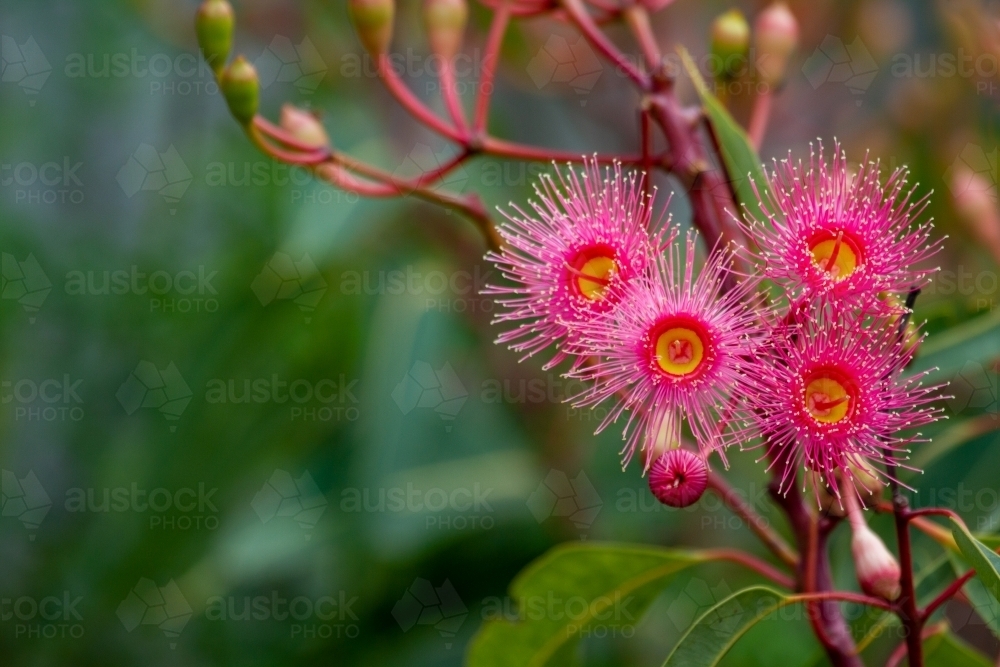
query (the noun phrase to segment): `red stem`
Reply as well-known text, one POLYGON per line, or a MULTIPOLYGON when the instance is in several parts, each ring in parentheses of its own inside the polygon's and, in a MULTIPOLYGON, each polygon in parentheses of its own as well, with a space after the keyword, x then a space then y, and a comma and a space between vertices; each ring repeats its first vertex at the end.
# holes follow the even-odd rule
POLYGON ((781 560, 787 565, 794 568, 799 566, 799 556, 789 544, 776 532, 772 529, 765 518, 756 513, 752 506, 729 485, 722 476, 714 472, 709 472, 708 479, 708 486, 719 495, 727 507, 746 522, 750 528, 765 545, 781 560))
POLYGON ((931 615, 943 604, 956 594, 964 585, 968 581, 975 575, 975 570, 970 570, 959 578, 950 583, 948 587, 941 592, 935 599, 930 602, 920 614, 920 618, 922 622, 926 622, 931 615))
POLYGON ((918 610, 913 573, 913 564, 911 543, 908 524, 910 514, 906 500, 895 480, 894 470, 890 469, 889 474, 892 486, 894 515, 897 537, 897 546, 900 559, 901 579, 901 595, 897 603, 897 612, 907 633, 906 639, 909 667, 923 667, 922 641, 921 637, 922 633, 923 620, 918 610))
POLYGON ((453 122, 460 134, 467 137, 468 129, 465 114, 457 88, 454 64, 454 59, 442 57, 439 79, 442 90, 442 95, 445 106, 453 122))
POLYGON ((759 150, 766 132, 772 108, 773 94, 770 88, 757 96, 754 101, 749 124, 748 135, 749 139, 755 150, 759 150))
POLYGON ((610 60, 638 85, 642 90, 647 92, 651 90, 651 83, 649 77, 637 69, 617 47, 610 41, 593 20, 581 0, 561 0, 561 4, 578 29, 584 34, 594 47, 610 60))
POLYGON ((463 142, 464 137, 462 133, 442 120, 411 92, 400 78, 393 67, 388 54, 379 54, 378 59, 378 71, 385 85, 401 105, 409 111, 417 120, 431 129, 459 143, 463 142))
POLYGON ((473 123, 473 133, 477 136, 486 133, 490 104, 494 90, 494 80, 501 47, 504 35, 510 19, 510 11, 509 4, 506 0, 502 0, 501 4, 494 14, 486 42, 473 123))
POLYGON ((735 549, 715 549, 703 552, 711 558, 722 560, 728 560, 743 565, 769 579, 780 586, 793 590, 795 583, 793 579, 765 562, 745 552, 735 549))

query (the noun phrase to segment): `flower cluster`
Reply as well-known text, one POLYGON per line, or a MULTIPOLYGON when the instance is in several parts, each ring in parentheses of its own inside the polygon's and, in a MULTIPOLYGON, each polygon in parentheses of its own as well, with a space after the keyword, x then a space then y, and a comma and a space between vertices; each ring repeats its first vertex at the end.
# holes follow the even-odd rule
POLYGON ((741 223, 753 249, 714 247, 701 259, 696 234, 653 222, 653 196, 643 196, 642 177, 588 163, 584 171, 542 180, 532 215, 517 208, 500 231, 507 246, 488 256, 512 284, 490 288, 501 308, 495 322, 516 324, 497 339, 527 356, 555 348, 547 368, 569 359, 568 376, 587 381, 587 389, 570 400, 579 408, 613 403, 598 432, 625 415, 623 464, 639 453, 656 497, 678 507, 695 501, 704 488, 709 455, 717 452, 724 463, 728 446, 762 447, 784 490, 794 482, 800 469, 839 499, 842 485, 889 478, 910 444, 921 439, 911 431, 936 419, 935 387, 921 386, 921 376, 902 375, 915 350, 903 301, 926 284, 933 272, 922 263, 937 251, 929 223, 914 224, 926 201, 913 202, 904 171, 895 171, 883 186, 878 163, 868 163, 852 174, 838 145, 829 164, 820 145, 807 166, 784 160, 760 187, 767 218, 741 223), (773 286, 768 297, 763 289, 765 279, 773 286), (749 269, 736 271, 737 258, 749 269))

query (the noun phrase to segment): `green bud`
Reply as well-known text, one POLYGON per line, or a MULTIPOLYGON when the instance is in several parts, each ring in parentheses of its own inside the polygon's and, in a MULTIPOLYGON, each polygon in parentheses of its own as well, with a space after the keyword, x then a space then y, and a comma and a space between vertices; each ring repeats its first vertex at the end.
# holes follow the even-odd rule
POLYGON ((755 48, 758 61, 758 75, 760 80, 769 85, 776 85, 782 82, 786 73, 788 61, 798 42, 798 22, 784 2, 775 2, 762 11, 756 19, 754 27, 755 48))
POLYGON ((395 6, 394 0, 349 0, 348 9, 358 35, 364 46, 372 55, 382 55, 388 50, 392 37, 395 6))
POLYGON ((259 101, 259 82, 257 73, 253 65, 242 56, 239 56, 224 70, 220 77, 219 84, 232 114, 239 122, 245 125, 250 123, 257 112, 259 101))
POLYGON ((450 59, 458 52, 461 47, 468 18, 468 6, 465 0, 425 0, 423 7, 423 17, 432 51, 439 56, 450 59))
POLYGON ((746 63, 746 56, 749 44, 750 32, 748 22, 740 10, 735 8, 718 16, 713 22, 711 28, 711 48, 712 54, 718 61, 720 68, 717 76, 722 79, 731 79, 737 76, 746 63))
POLYGON ((308 112, 286 103, 282 108, 280 116, 280 126, 298 140, 313 147, 319 148, 329 146, 329 138, 322 124, 316 116, 308 112))
POLYGON ((227 0, 205 0, 199 8, 196 15, 196 31, 199 45, 205 59, 217 74, 223 69, 232 47, 234 23, 234 15, 233 8, 227 0))

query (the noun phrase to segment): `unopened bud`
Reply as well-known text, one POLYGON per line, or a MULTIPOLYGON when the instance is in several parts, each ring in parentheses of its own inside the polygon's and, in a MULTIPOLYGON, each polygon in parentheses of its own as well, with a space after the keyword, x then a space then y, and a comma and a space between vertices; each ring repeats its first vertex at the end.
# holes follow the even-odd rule
POLYGON ((855 526, 852 520, 853 533, 851 545, 857 576, 862 589, 868 594, 890 601, 897 600, 901 591, 900 580, 901 572, 899 564, 880 538, 869 528, 862 518, 861 523, 855 526))
POLYGON ((423 7, 423 17, 431 48, 434 54, 450 60, 460 50, 468 17, 468 8, 466 0, 425 0, 423 7))
POLYGON ((329 146, 329 138, 322 124, 316 116, 293 105, 287 103, 281 108, 280 126, 287 131, 296 139, 306 145, 317 148, 329 146))
POLYGON ((711 53, 718 61, 719 65, 718 78, 723 79, 731 79, 738 75, 739 71, 745 62, 745 57, 748 49, 750 33, 748 22, 740 10, 734 8, 718 16, 713 22, 711 28, 711 53))
POLYGON ((973 171, 962 164, 954 169, 950 184, 956 210, 960 218, 980 243, 988 248, 996 261, 1000 264, 1000 213, 997 206, 997 191, 994 185, 981 173, 973 171))
POLYGON ((224 70, 220 77, 219 84, 232 114, 238 121, 245 125, 251 122, 256 114, 259 102, 259 82, 257 72, 253 65, 242 56, 239 56, 224 70))
POLYGON ((227 0, 205 0, 197 10, 196 19, 196 32, 200 48, 206 61, 214 70, 218 74, 224 67, 232 46, 234 25, 234 15, 233 8, 227 0))
POLYGON ((799 28, 796 19, 784 2, 774 2, 757 16, 754 27, 754 43, 758 58, 758 75, 761 81, 769 85, 778 85, 785 77, 789 58, 797 45, 799 28))
POLYGON ((701 457, 687 449, 677 448, 668 451, 654 462, 649 473, 649 486, 654 496, 663 504, 679 508, 690 506, 701 497, 707 486, 707 465, 701 457))
POLYGON ((377 56, 387 52, 392 38, 395 7, 395 0, 349 0, 348 9, 356 31, 364 47, 373 55, 377 56))

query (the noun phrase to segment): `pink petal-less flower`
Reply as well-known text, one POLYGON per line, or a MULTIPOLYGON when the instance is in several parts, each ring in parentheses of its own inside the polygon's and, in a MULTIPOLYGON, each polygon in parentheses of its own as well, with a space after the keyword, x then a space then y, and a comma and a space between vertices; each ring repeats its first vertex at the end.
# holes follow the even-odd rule
POLYGON ((634 173, 624 174, 620 165, 602 169, 592 160, 588 160, 583 171, 556 172, 558 181, 547 175, 535 186, 539 201, 531 203, 533 214, 517 209, 498 230, 505 243, 503 250, 486 255, 513 285, 487 287, 484 293, 494 295, 500 310, 493 323, 515 325, 496 339, 498 343, 507 344, 526 358, 555 345, 555 356, 544 366, 547 370, 567 358, 566 343, 580 323, 602 316, 615 307, 629 285, 646 273, 663 241, 653 228, 652 197, 643 193, 643 176, 634 173))
POLYGON ((931 241, 932 226, 929 221, 915 223, 928 203, 925 197, 912 202, 913 189, 906 190, 907 172, 903 169, 894 170, 884 185, 880 182, 880 163, 866 162, 855 175, 850 170, 844 153, 835 142, 832 162, 826 161, 821 143, 811 152, 809 164, 795 163, 789 158, 776 164, 768 180, 769 194, 763 203, 775 212, 766 214, 770 220, 752 220, 745 228, 760 250, 756 258, 766 276, 785 288, 793 301, 826 296, 854 305, 873 304, 882 293, 901 294, 926 285, 935 268, 926 266, 926 261, 940 249, 940 241, 931 241))
POLYGON ((706 463, 700 456, 685 448, 676 448, 668 451, 655 461, 650 469, 648 481, 651 492, 661 503, 673 507, 681 508, 689 506, 697 501, 706 489, 708 480, 706 463))
MULTIPOLYGON (((594 382, 591 387, 572 399, 577 407, 591 407, 611 398, 616 402, 597 430, 602 431, 626 410, 631 410, 624 433, 623 464, 627 464, 637 450, 656 451, 658 441, 665 441, 668 449, 680 443, 682 422, 686 419, 703 455, 746 438, 742 428, 736 428, 741 410, 739 400, 749 389, 745 366, 754 363, 754 351, 765 330, 753 306, 756 281, 733 282, 730 252, 720 249, 712 254, 696 277, 694 272, 697 236, 689 232, 684 243, 673 245, 669 253, 657 259, 656 270, 628 292, 612 315, 580 325, 581 353, 593 354, 597 361, 574 369, 570 376, 594 382)), ((644 468, 653 463, 647 455, 644 468)))
POLYGON ((902 371, 913 355, 912 348, 903 344, 896 316, 847 310, 827 303, 814 306, 795 323, 776 326, 770 343, 760 350, 759 364, 754 367, 755 386, 748 399, 751 414, 755 415, 768 459, 777 469, 783 491, 793 482, 799 465, 816 474, 839 496, 838 471, 847 478, 844 483, 858 484, 851 471, 861 468, 886 476, 875 464, 902 465, 902 456, 910 444, 924 441, 919 433, 900 435, 905 431, 925 426, 939 418, 941 410, 931 404, 938 399, 939 386, 924 386, 921 381, 925 373, 903 378, 902 371))

